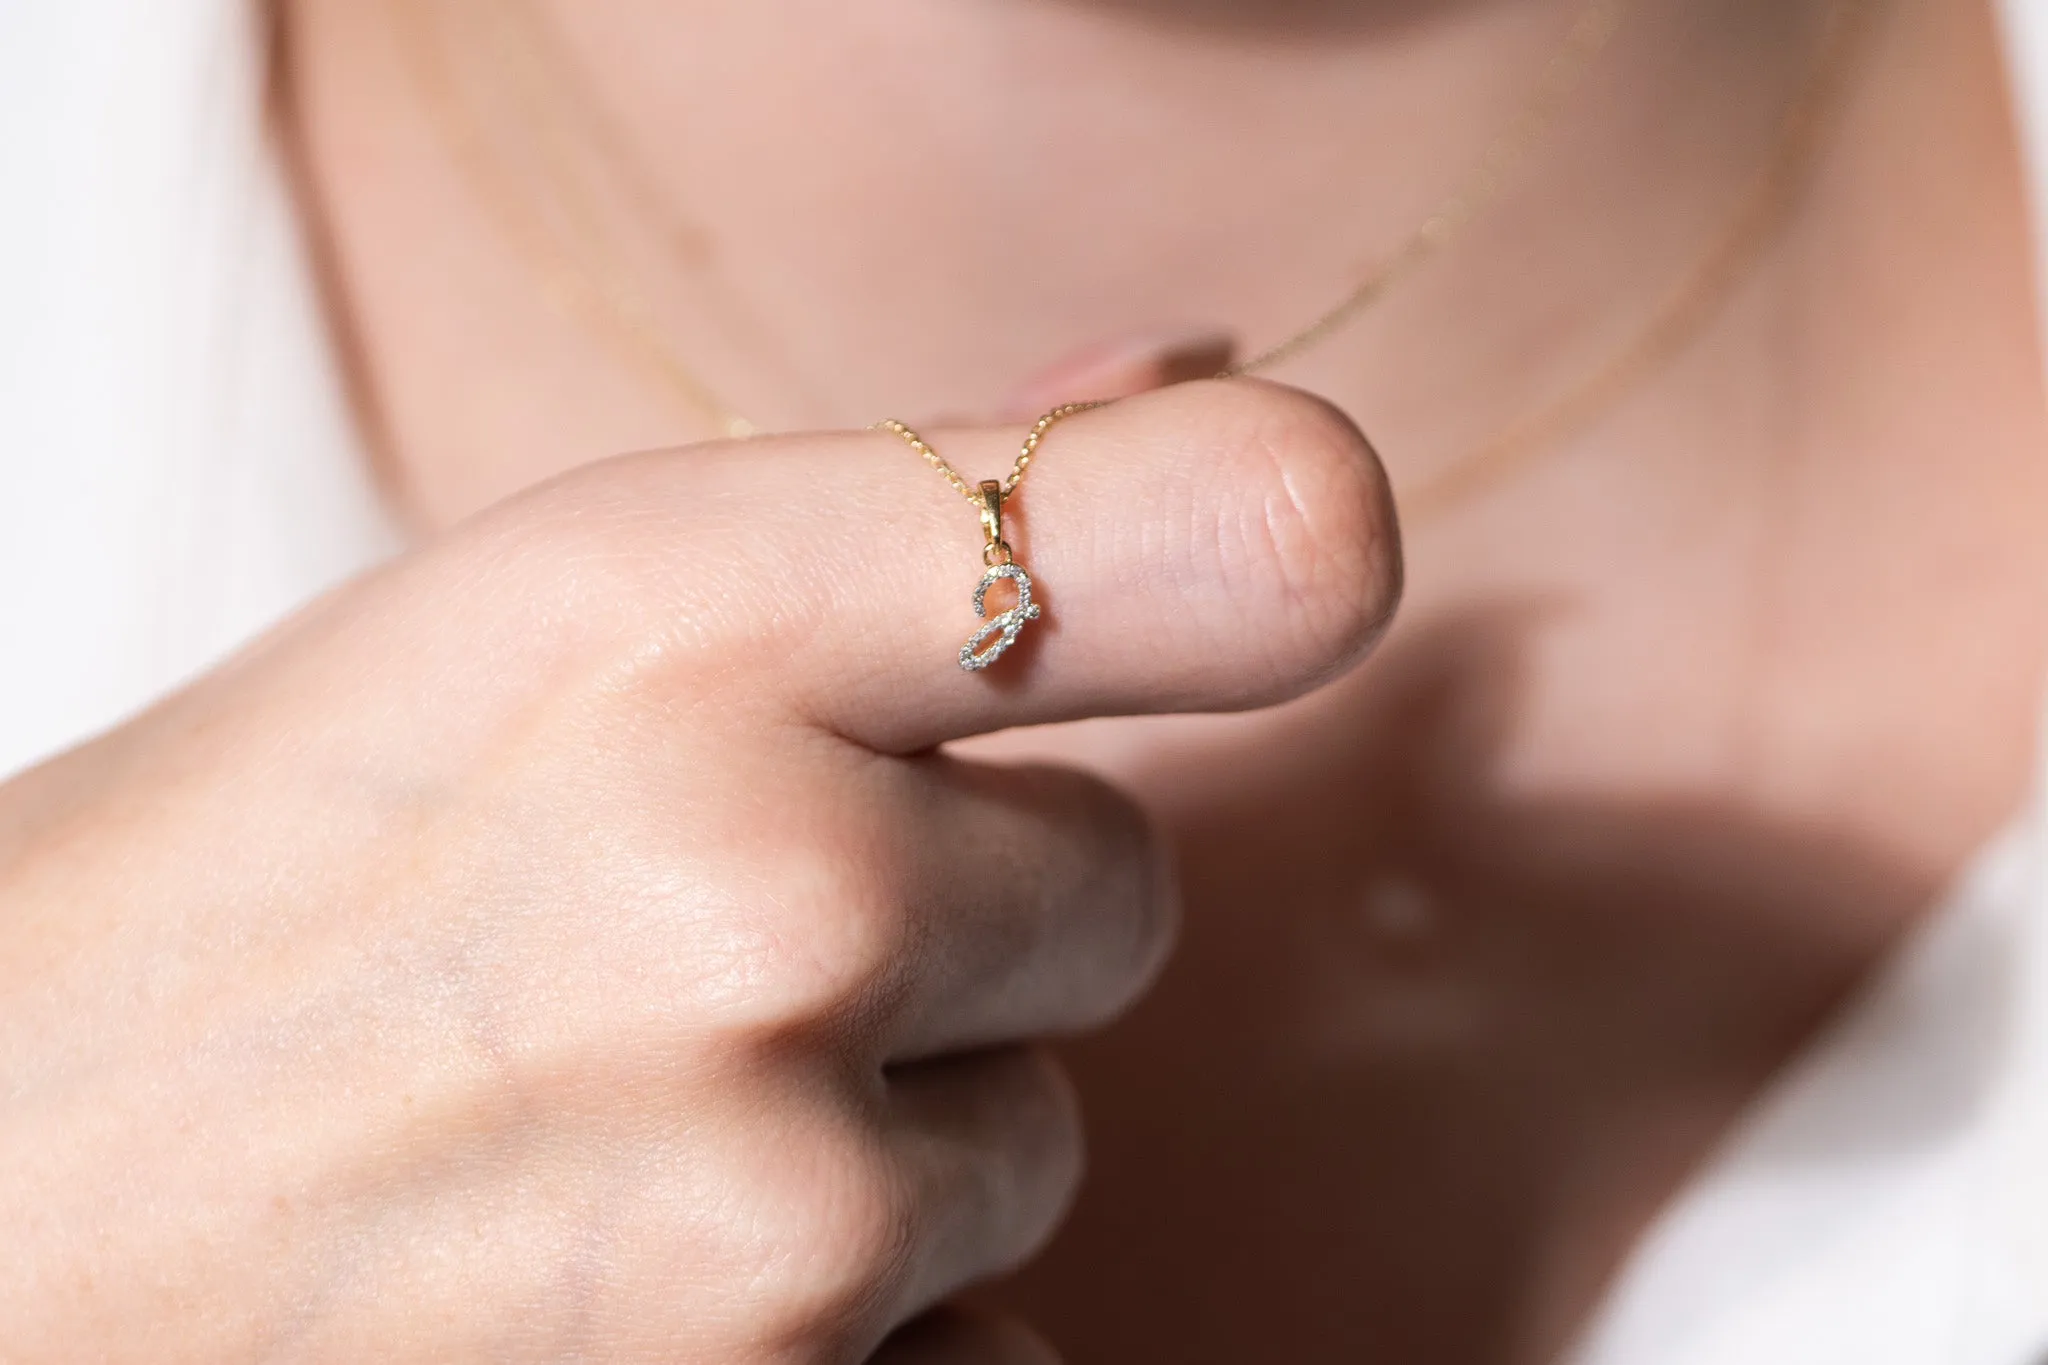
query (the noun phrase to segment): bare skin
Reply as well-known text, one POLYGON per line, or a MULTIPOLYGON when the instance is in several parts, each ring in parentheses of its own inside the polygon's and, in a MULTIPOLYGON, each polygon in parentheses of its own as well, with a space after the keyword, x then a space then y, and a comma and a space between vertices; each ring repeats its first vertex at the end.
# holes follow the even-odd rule
MULTIPOLYGON (((1685 354, 1541 464, 1408 536, 1410 599, 1381 663, 1275 716, 1111 723, 1003 739, 994 752, 1075 757, 1128 784, 1183 842, 1190 914, 1184 950, 1154 999, 1118 1033, 1070 1054, 1092 1117, 1095 1172, 1069 1232, 1004 1298, 1043 1324, 1074 1361, 1537 1361, 1559 1348, 1638 1233, 1749 1099, 2017 804, 2026 782, 2048 630, 2043 409, 2017 169, 1983 6, 1902 0, 1885 21, 1819 176, 1778 246, 1685 354)), ((1033 374, 1098 344, 1171 326, 1280 333, 1421 212, 1505 110, 1568 6, 1481 0, 1458 6, 883 2, 556 5, 609 91, 620 126, 660 151, 712 244, 716 277, 745 300, 778 354, 725 345, 674 284, 681 335, 742 406, 774 424, 856 425, 882 413, 1003 411, 1033 374)), ((1800 6, 1648 4, 1539 174, 1384 312, 1289 374, 1362 419, 1400 481, 1429 471, 1560 383, 1643 313, 1743 178, 1797 77, 1800 6)), ((300 0, 288 6, 293 119, 395 497, 428 532, 585 458, 691 434, 665 393, 545 302, 527 266, 461 186, 376 6, 300 0)))

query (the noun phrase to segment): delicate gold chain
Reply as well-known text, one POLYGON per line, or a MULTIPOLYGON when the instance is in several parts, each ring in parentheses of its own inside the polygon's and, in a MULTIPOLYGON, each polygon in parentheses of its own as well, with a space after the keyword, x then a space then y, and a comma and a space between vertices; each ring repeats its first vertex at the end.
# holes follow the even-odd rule
MULTIPOLYGON (((1629 341, 1559 394, 1425 479, 1400 490, 1404 514, 1418 516, 1478 490, 1584 422, 1685 343, 1761 257, 1806 182, 1833 105, 1864 33, 1884 0, 1834 0, 1810 72, 1781 119, 1774 144, 1722 228, 1629 341)), ((430 0, 387 0, 402 23, 433 112, 470 177, 548 284, 554 301, 627 344, 686 405, 731 436, 758 430, 701 379, 637 295, 585 267, 567 244, 486 165, 484 132, 449 78, 440 42, 425 15, 430 0)), ((1223 372, 1222 378, 1258 373, 1294 359, 1344 327, 1451 243, 1498 198, 1517 170, 1538 151, 1637 0, 1589 0, 1547 62, 1532 92, 1452 194, 1364 280, 1306 327, 1223 372)), ((906 427, 899 433, 970 503, 980 495, 906 427)), ((1035 430, 1004 486, 1013 492, 1043 431, 1035 430)), ((613 157, 618 173, 639 176, 633 157, 613 157)), ((645 184, 633 187, 637 203, 653 203, 659 197, 645 184)), ((1074 412, 1101 404, 1067 405, 1074 412)))
MULTIPOLYGON (((524 200, 492 164, 485 127, 453 78, 435 18, 436 5, 425 0, 387 0, 386 7, 396 22, 416 80, 454 158, 472 188, 491 209, 513 245, 543 282, 548 301, 630 352, 628 359, 644 364, 697 415, 708 418, 724 434, 737 437, 755 434, 759 428, 724 402, 675 347, 651 309, 637 294, 583 267, 562 229, 524 200)), ((567 151, 556 137, 540 138, 537 146, 560 163, 567 151)), ((493 23, 504 17, 487 5, 483 11, 493 23)))
MULTIPOLYGON (((1000 494, 1004 499, 1014 494, 1029 468, 1047 432, 1061 420, 1078 413, 1106 406, 1107 400, 1071 402, 1055 408, 1041 417, 1027 434, 1006 479, 1000 483, 1000 494)), ((970 484, 927 442, 914 430, 896 419, 886 419, 875 424, 875 429, 891 432, 906 442, 966 500, 978 507, 983 506, 983 495, 976 486, 970 484)))
POLYGON ((1755 266, 1782 227, 1809 179, 1835 112, 1849 85, 1849 76, 1887 0, 1834 0, 1827 12, 1816 52, 1799 92, 1781 116, 1770 153, 1748 183, 1720 231, 1627 342, 1556 397, 1510 423, 1490 440, 1469 449, 1438 472, 1397 490, 1404 517, 1415 519, 1442 509, 1498 480, 1593 418, 1689 341, 1755 266))
MULTIPOLYGON (((1770 155, 1750 181, 1724 227, 1630 342, 1558 397, 1520 419, 1436 475, 1399 490, 1404 516, 1427 515, 1492 481, 1617 398, 1638 377, 1680 348, 1767 247, 1805 183, 1849 73, 1884 0, 1835 0, 1828 10, 1809 75, 1780 119, 1770 155)), ((876 424, 901 436, 967 501, 980 505, 980 495, 913 430, 894 420, 876 424)), ((1041 418, 1027 436, 1002 492, 1013 493, 1046 431, 1065 415, 1106 405, 1096 401, 1064 405, 1041 418)), ((1249 372, 1249 364, 1226 372, 1226 377, 1249 372)))
MULTIPOLYGON (((1391 287, 1441 251, 1498 196, 1513 175, 1538 150, 1637 0, 1588 0, 1543 68, 1534 88, 1454 190, 1388 256, 1385 263, 1304 328, 1222 373, 1224 378, 1257 373, 1276 367, 1329 337, 1383 297, 1391 287)), ((729 434, 748 434, 761 429, 729 404, 697 372, 656 321, 643 301, 578 261, 573 250, 539 223, 513 236, 553 282, 552 293, 589 321, 596 320, 645 353, 644 360, 691 408, 729 434)), ((386 0, 403 22, 402 32, 414 48, 435 47, 414 62, 429 89, 432 112, 448 129, 467 171, 501 217, 542 217, 520 209, 479 156, 484 134, 450 80, 438 38, 422 12, 433 7, 427 0, 386 0)), ((501 26, 501 36, 519 38, 538 48, 546 68, 564 85, 578 85, 578 66, 561 52, 528 0, 484 6, 486 17, 501 26), (509 15, 522 21, 517 32, 503 22, 509 15)), ((639 159, 607 137, 598 144, 638 204, 659 206, 661 199, 639 159)), ((586 128, 602 123, 593 101, 585 94, 576 101, 586 128)), ((664 223, 673 228, 675 215, 663 213, 664 223)), ((560 140, 542 138, 543 151, 560 140)))
POLYGON ((1483 153, 1456 189, 1372 272, 1347 295, 1302 329, 1224 371, 1220 377, 1249 375, 1271 369, 1303 353, 1329 338, 1382 298, 1395 285, 1443 251, 1498 198, 1517 170, 1543 146, 1598 58, 1610 44, 1636 0, 1593 0, 1578 13, 1560 47, 1550 56, 1529 96, 1483 153))

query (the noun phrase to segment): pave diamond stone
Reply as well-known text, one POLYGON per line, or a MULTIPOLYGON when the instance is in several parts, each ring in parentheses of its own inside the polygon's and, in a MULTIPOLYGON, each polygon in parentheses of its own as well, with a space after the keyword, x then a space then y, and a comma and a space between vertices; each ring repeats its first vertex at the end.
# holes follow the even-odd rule
POLYGON ((1032 601, 1032 587, 1029 575, 1015 562, 991 566, 983 576, 973 596, 973 603, 977 616, 986 616, 986 599, 989 589, 1000 579, 1010 579, 1016 584, 1018 595, 1017 605, 991 619, 962 647, 959 656, 961 669, 972 672, 984 669, 1001 657, 1016 641, 1026 623, 1041 617, 1042 609, 1032 601), (995 643, 987 644, 994 637, 995 643))

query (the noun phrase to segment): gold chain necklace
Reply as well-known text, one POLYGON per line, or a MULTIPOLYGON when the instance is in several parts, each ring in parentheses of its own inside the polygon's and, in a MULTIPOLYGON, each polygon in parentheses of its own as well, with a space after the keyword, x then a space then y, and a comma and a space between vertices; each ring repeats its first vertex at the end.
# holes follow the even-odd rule
MULTIPOLYGON (((1809 177, 1827 124, 1880 0, 1832 0, 1808 75, 1782 115, 1769 153, 1718 232, 1626 344, 1567 389, 1428 481, 1399 491, 1404 518, 1429 512, 1498 479, 1520 461, 1588 419, 1686 342, 1761 257, 1809 177)), ((641 298, 579 264, 562 228, 520 208, 487 169, 487 140, 453 87, 422 4, 390 0, 407 33, 423 85, 458 158, 546 281, 555 300, 631 346, 687 404, 737 437, 758 429, 723 402, 682 356, 641 298)), ((1392 286, 1449 245, 1498 195, 1517 167, 1534 155, 1634 0, 1590 0, 1546 65, 1535 91, 1457 189, 1373 272, 1309 325, 1219 375, 1226 378, 1269 369, 1314 347, 1378 301, 1392 286)), ((1016 493, 1050 427, 1067 417, 1105 404, 1081 401, 1057 407, 1033 424, 1006 480, 970 484, 915 430, 894 419, 876 425, 902 439, 978 511, 985 537, 984 573, 971 598, 982 625, 957 654, 962 670, 984 670, 1012 648, 1026 624, 1042 616, 1031 581, 1004 535, 1004 502, 1016 493), (987 594, 1004 579, 1017 590, 1016 606, 987 619, 987 594)), ((575 150, 553 135, 538 148, 571 181, 576 176, 575 150)), ((587 206, 566 203, 567 233, 588 229, 587 206)), ((635 197, 645 204, 658 200, 643 180, 635 197)), ((501 0, 486 0, 489 13, 504 16, 501 0)))
POLYGON ((927 442, 908 425, 891 418, 875 424, 875 429, 891 432, 903 440, 978 511, 985 536, 984 573, 971 598, 976 616, 986 618, 986 596, 999 580, 1012 582, 1018 594, 1017 605, 986 621, 958 652, 959 667, 968 672, 981 671, 1001 657, 1016 641, 1025 624, 1040 617, 1043 609, 1033 601, 1031 577, 1014 559, 1014 552, 1004 533, 1004 502, 1018 489, 1048 431, 1066 417, 1107 405, 1102 400, 1064 404, 1041 416, 1026 435, 1006 480, 986 480, 973 487, 927 442))
MULTIPOLYGON (((430 108, 469 179, 558 303, 625 346, 692 411, 728 435, 744 437, 762 429, 723 398, 674 343, 644 298, 610 273, 589 265, 595 231, 589 205, 567 192, 554 202, 557 220, 520 195, 503 168, 493 168, 486 130, 452 74, 435 10, 469 19, 465 33, 480 35, 497 68, 521 88, 537 83, 568 91, 588 147, 596 151, 633 202, 666 226, 668 239, 691 244, 697 236, 664 202, 638 158, 618 138, 601 136, 602 117, 581 88, 583 73, 530 0, 387 0, 430 108)), ((1448 196, 1367 276, 1306 326, 1219 374, 1230 378, 1268 371, 1321 343, 1378 302, 1391 288, 1448 247, 1493 202, 1544 142, 1637 0, 1587 0, 1542 68, 1529 94, 1448 196)), ((547 164, 556 187, 568 190, 583 178, 574 138, 560 123, 535 118, 541 133, 527 150, 547 164)))
MULTIPOLYGON (((1828 122, 1881 0, 1837 0, 1829 9, 1810 75, 1781 118, 1774 146, 1710 247, 1662 301, 1633 340, 1566 393, 1432 481, 1400 496, 1404 518, 1438 507, 1497 478, 1520 459, 1590 415, 1684 343, 1759 258, 1809 176, 1828 122)), ((980 512, 986 541, 983 558, 988 568, 972 597, 976 615, 985 617, 986 594, 998 579, 1011 578, 1019 591, 1017 606, 990 620, 960 649, 959 666, 972 672, 986 667, 1008 650, 1026 624, 1043 613, 1032 597, 1032 584, 1003 535, 1003 502, 1017 491, 1049 428, 1069 415, 1105 405, 1102 401, 1066 404, 1042 416, 1028 434, 1006 481, 984 481, 974 488, 915 431, 893 418, 876 425, 902 438, 980 512)), ((1286 344, 1254 360, 1295 352, 1337 327, 1360 305, 1356 294, 1286 344)))
POLYGON ((1626 340, 1563 390, 1431 476, 1397 491, 1403 518, 1413 520, 1446 508, 1490 486, 1587 423, 1689 342, 1765 255, 1810 180, 1831 123, 1846 94, 1858 58, 1887 0, 1832 0, 1804 81, 1779 118, 1771 146, 1714 235, 1626 340))

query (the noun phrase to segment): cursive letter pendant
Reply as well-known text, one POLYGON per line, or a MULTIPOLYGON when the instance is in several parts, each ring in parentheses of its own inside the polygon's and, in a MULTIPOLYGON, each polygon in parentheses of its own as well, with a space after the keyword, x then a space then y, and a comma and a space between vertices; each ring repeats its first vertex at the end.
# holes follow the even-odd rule
POLYGON ((986 616, 986 596, 992 585, 1000 579, 1010 579, 1016 584, 1018 595, 1016 606, 997 615, 976 632, 960 650, 959 661, 962 669, 970 672, 984 669, 1001 657, 1016 641, 1026 623, 1041 617, 1042 609, 1032 601, 1031 580, 1023 568, 1015 563, 1000 563, 988 568, 974 594, 973 601, 977 616, 986 616), (997 641, 984 650, 983 645, 999 634, 997 641))
POLYGON ((958 656, 961 669, 971 672, 983 670, 999 659, 1016 641, 1026 623, 1039 618, 1043 610, 1032 601, 1032 582, 1023 568, 1014 562, 1012 548, 1003 537, 1003 492, 999 483, 987 480, 980 485, 981 517, 987 540, 983 557, 987 568, 972 597, 976 615, 986 617, 986 598, 989 590, 998 580, 1007 579, 1015 583, 1018 593, 1017 605, 987 621, 962 647, 958 656), (983 648, 994 637, 995 643, 983 648))
POLYGON ((1042 609, 1034 603, 1031 577, 1015 560, 1012 546, 1004 539, 1004 502, 1016 492, 1049 428, 1071 415, 1104 406, 1106 401, 1065 403, 1042 416, 1026 436, 1005 483, 995 480, 982 481, 977 491, 972 491, 956 470, 911 428, 893 418, 876 424, 877 429, 889 431, 903 440, 955 489, 977 507, 986 537, 982 558, 986 571, 973 595, 974 612, 987 621, 960 650, 957 658, 963 671, 978 672, 995 663, 1014 645, 1026 624, 1041 617, 1042 609), (987 620, 986 599, 989 589, 1002 578, 1014 582, 1019 596, 1015 606, 987 620))

